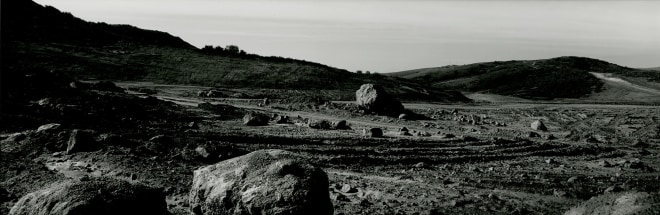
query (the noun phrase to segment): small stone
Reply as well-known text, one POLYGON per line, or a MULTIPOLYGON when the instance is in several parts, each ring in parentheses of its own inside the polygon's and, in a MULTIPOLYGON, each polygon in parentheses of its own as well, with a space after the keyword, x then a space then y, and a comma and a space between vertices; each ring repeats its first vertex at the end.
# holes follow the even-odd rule
POLYGON ((353 193, 357 192, 357 189, 356 189, 348 184, 344 184, 340 190, 341 192, 346 193, 353 193))
POLYGON ((135 173, 131 173, 130 178, 132 180, 136 180, 137 179, 137 175, 135 173))
POLYGON ((39 127, 38 126, 37 132, 49 131, 58 129, 61 125, 62 124, 54 123, 49 123, 51 124, 46 124, 39 127))
POLYGON ((557 162, 553 159, 551 158, 550 158, 548 159, 547 159, 544 161, 548 164, 553 164, 557 162))
POLYGON ((616 186, 612 186, 605 189, 603 193, 607 193, 620 192, 624 190, 622 187, 615 185, 616 186))
POLYGON ((602 161, 599 161, 598 165, 602 167, 612 167, 612 164, 605 160, 600 160, 602 161))
POLYGON ((579 177, 575 176, 571 177, 566 181, 569 183, 573 183, 578 181, 579 179, 579 177))
POLYGON ((415 163, 414 167, 419 168, 428 168, 428 165, 424 162, 420 162, 416 164, 415 163))

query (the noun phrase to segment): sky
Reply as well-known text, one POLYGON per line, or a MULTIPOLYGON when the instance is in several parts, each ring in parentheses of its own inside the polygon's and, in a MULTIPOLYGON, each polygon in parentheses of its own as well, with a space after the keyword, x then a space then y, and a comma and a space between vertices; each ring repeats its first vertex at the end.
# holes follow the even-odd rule
POLYGON ((247 52, 267 56, 281 56, 307 60, 353 71, 392 72, 422 68, 492 61, 542 59, 563 56, 581 56, 595 58, 626 66, 640 68, 660 66, 660 1, 600 0, 507 0, 468 0, 458 1, 436 0, 244 0, 35 0, 42 5, 50 5, 88 21, 132 25, 142 28, 163 31, 182 38, 196 47, 236 45, 247 52))

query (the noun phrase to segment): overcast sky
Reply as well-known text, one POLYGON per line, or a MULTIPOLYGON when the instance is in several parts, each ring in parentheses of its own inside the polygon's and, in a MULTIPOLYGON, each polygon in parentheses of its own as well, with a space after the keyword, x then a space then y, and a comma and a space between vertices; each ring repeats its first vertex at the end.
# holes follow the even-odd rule
POLYGON ((404 1, 388 0, 226 0, 35 0, 41 4, 50 5, 89 21, 134 25, 143 28, 169 32, 198 47, 206 45, 236 45, 250 53, 303 59, 350 70, 366 70, 378 72, 391 72, 419 68, 500 60, 539 59, 570 55, 596 58, 631 67, 660 67, 660 1, 627 1, 565 0, 553 1, 531 0, 404 1))

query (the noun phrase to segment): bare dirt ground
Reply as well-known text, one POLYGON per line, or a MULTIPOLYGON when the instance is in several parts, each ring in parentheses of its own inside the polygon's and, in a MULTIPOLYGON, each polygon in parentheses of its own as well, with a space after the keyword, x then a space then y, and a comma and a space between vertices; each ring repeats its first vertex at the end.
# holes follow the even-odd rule
POLYGON ((106 176, 126 179, 164 188, 167 194, 170 211, 175 214, 188 214, 187 197, 193 169, 258 149, 275 148, 300 153, 325 170, 330 180, 329 191, 337 214, 560 214, 584 200, 613 190, 637 190, 657 192, 660 166, 660 107, 639 105, 549 104, 527 103, 425 104, 403 104, 407 108, 426 116, 429 120, 408 120, 360 113, 351 102, 335 102, 322 104, 306 103, 301 104, 281 103, 275 99, 267 106, 258 105, 263 99, 212 98, 196 96, 196 91, 209 89, 188 86, 152 85, 145 83, 124 83, 118 85, 136 90, 132 93, 140 95, 139 88, 162 100, 174 102, 156 105, 173 108, 159 119, 134 120, 135 127, 98 127, 64 123, 58 132, 46 133, 26 130, 24 139, 14 140, 10 136, 14 131, 3 131, 2 164, 7 171, 1 175, 0 188, 4 189, 1 213, 6 212, 20 196, 41 186, 60 179, 106 176), (97 136, 116 136, 121 144, 106 141, 100 150, 66 155, 61 147, 45 148, 46 142, 67 144, 69 128, 94 129, 97 136), (291 123, 252 127, 242 125, 241 116, 248 111, 291 116, 291 123), (347 120, 352 130, 320 130, 306 127, 302 122, 306 119, 347 120), (362 135, 362 128, 381 127, 386 135, 382 138, 372 138, 362 135), (548 128, 547 132, 531 130, 530 123, 541 119, 548 128), (163 134, 171 139, 171 143, 154 144, 149 138, 163 134), (201 102, 219 104, 215 110, 197 108, 201 102), (214 156, 204 157, 197 150, 201 146, 214 156), (411 136, 399 134, 402 127, 409 128, 411 136))

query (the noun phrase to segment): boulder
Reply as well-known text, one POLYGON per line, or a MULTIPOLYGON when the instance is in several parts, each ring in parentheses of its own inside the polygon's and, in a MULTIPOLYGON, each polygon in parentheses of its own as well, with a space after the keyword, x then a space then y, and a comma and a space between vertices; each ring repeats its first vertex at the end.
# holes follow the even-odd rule
POLYGON ((381 87, 377 85, 371 84, 363 84, 356 92, 356 101, 359 107, 366 110, 382 115, 394 116, 398 116, 405 110, 402 104, 396 99, 389 94, 381 87))
POLYGON ((276 124, 285 124, 289 123, 289 117, 284 115, 279 115, 274 119, 276 124))
POLYGON ((88 132, 83 130, 75 129, 71 132, 69 139, 67 143, 67 147, 66 154, 71 154, 77 152, 92 151, 96 149, 97 145, 95 140, 92 135, 88 132))
POLYGON ((206 97, 222 97, 223 95, 220 91, 214 90, 210 90, 206 93, 206 97))
POLYGON ((351 129, 348 125, 346 120, 341 120, 337 121, 333 121, 332 123, 332 127, 333 129, 342 130, 349 130, 351 129))
POLYGON ((594 197, 587 201, 575 207, 564 213, 564 215, 646 215, 657 214, 660 210, 660 193, 632 192, 619 192, 617 193, 610 193, 600 196, 594 197))
POLYGON ((243 156, 223 161, 216 164, 200 168, 194 171, 193 184, 189 196, 189 202, 192 213, 199 215, 210 215, 231 214, 235 215, 252 214, 289 215, 307 214, 330 215, 334 213, 328 190, 329 185, 327 175, 319 168, 307 162, 297 154, 281 150, 259 150, 243 156))
POLYGON ((325 120, 316 120, 310 119, 307 124, 308 127, 316 129, 328 129, 332 128, 332 124, 329 121, 325 120))
POLYGON ((375 138, 381 137, 383 136, 383 132, 382 129, 378 128, 371 128, 369 129, 363 129, 363 134, 369 137, 377 137, 375 138))
POLYGON ((89 214, 110 215, 114 214, 131 215, 137 215, 141 214, 150 215, 163 215, 170 214, 167 210, 165 196, 160 189, 153 188, 129 183, 129 182, 110 179, 104 179, 97 178, 86 181, 67 181, 55 183, 45 188, 28 194, 21 198, 12 208, 8 214, 13 215, 53 214, 64 215, 72 215, 89 214))
POLYGON ((532 122, 530 126, 531 126, 532 129, 540 131, 547 131, 547 128, 542 121, 538 120, 537 120, 533 122, 532 122))
POLYGON ((41 126, 37 128, 37 132, 48 131, 55 130, 62 126, 61 125, 57 123, 49 123, 51 124, 46 124, 41 126))
POLYGON ((269 119, 270 118, 266 115, 259 113, 247 113, 243 118, 243 124, 249 126, 263 126, 268 125, 269 119))

